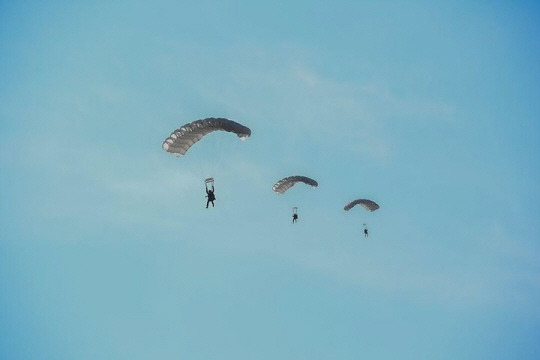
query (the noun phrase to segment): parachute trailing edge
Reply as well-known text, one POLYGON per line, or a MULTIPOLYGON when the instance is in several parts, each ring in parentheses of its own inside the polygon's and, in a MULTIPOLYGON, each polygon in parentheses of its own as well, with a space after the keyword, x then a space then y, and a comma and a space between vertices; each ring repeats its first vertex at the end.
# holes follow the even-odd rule
POLYGON ((372 212, 378 209, 379 209, 379 205, 373 201, 372 200, 364 199, 357 199, 346 205, 344 208, 345 211, 348 211, 357 205, 361 205, 363 207, 367 210, 372 212))
POLYGON ((291 176, 280 180, 275 184, 273 186, 272 190, 278 194, 283 194, 289 189, 297 183, 300 182, 304 183, 313 187, 317 187, 318 183, 314 180, 310 178, 303 176, 291 176))
POLYGON ((247 127, 231 120, 223 118, 205 118, 207 119, 198 120, 184 125, 178 129, 174 130, 168 138, 163 142, 162 147, 164 150, 176 156, 185 155, 189 148, 202 139, 206 135, 215 131, 224 131, 234 133, 242 140, 244 140, 251 135, 251 130, 247 127))

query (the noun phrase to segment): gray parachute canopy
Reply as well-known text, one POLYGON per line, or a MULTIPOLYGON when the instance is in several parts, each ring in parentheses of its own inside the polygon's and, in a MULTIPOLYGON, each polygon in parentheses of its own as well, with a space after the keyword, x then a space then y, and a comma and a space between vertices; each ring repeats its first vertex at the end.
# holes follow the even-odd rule
POLYGON ((348 211, 357 205, 360 205, 369 211, 374 211, 378 209, 379 205, 373 201, 372 200, 362 199, 357 199, 346 205, 344 208, 345 211, 348 211))
POLYGON ((223 118, 207 118, 202 120, 198 120, 188 124, 184 125, 178 129, 174 130, 168 138, 164 141, 162 146, 164 150, 176 156, 184 155, 191 146, 200 140, 206 135, 215 131, 223 131, 235 133, 241 140, 244 140, 251 135, 251 130, 248 128, 236 122, 223 118))
POLYGON ((291 176, 280 180, 275 184, 273 186, 273 191, 278 194, 282 194, 286 192, 290 188, 297 183, 302 182, 315 188, 319 184, 314 180, 304 176, 291 176))

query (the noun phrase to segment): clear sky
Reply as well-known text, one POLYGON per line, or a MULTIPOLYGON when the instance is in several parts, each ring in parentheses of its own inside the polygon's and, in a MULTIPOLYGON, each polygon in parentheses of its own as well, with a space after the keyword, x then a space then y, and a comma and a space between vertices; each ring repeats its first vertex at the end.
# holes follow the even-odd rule
POLYGON ((0 359, 540 359, 540 7, 533 2, 244 1, 0 1, 0 359), (161 142, 179 125, 211 116, 229 118, 252 128, 252 137, 243 143, 229 133, 210 134, 180 159, 163 152, 161 142), (297 185, 281 197, 270 191, 274 182, 288 175, 307 175, 319 181, 318 189, 297 185), (371 198, 382 206, 372 214, 357 208, 345 213, 342 206, 355 198, 371 198), (205 210, 203 178, 210 174, 216 178, 216 208, 205 210), (299 206, 299 223, 291 225, 291 206, 299 206), (369 224, 370 238, 362 237, 362 222, 369 224))

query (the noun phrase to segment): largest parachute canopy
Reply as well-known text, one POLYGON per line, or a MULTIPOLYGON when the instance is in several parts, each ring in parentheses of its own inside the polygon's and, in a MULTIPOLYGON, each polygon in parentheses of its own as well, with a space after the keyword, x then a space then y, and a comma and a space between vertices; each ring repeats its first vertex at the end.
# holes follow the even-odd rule
POLYGON ((372 200, 364 199, 357 199, 346 205, 344 208, 345 211, 348 211, 357 205, 360 205, 369 211, 374 211, 378 209, 379 209, 379 205, 373 201, 372 200))
POLYGON ((314 180, 310 178, 303 176, 292 176, 279 180, 273 187, 273 191, 278 194, 282 194, 286 192, 290 188, 297 183, 300 182, 304 183, 313 187, 317 187, 318 183, 314 180))
POLYGON ((242 140, 244 140, 251 135, 251 131, 249 128, 231 120, 223 118, 205 118, 207 119, 198 120, 184 125, 178 129, 174 130, 168 138, 164 141, 162 146, 164 150, 176 156, 184 155, 191 146, 200 140, 206 135, 215 131, 224 131, 234 133, 242 140))

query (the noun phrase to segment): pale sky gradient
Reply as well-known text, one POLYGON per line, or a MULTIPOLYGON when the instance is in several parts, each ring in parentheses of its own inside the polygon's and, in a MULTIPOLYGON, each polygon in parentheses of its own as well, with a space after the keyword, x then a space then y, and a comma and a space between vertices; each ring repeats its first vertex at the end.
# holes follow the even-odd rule
POLYGON ((540 8, 535 2, 380 2, 312 1, 254 2, 175 1, 0 2, 0 359, 529 359, 540 359, 540 8), (177 159, 160 149, 163 139, 182 124, 206 117, 227 117, 251 128, 253 136, 244 142, 227 133, 212 134, 177 159), (319 188, 296 186, 282 197, 270 191, 275 181, 290 175, 306 175, 319 181, 319 188), (343 205, 356 198, 371 198, 382 206, 378 212, 343 211, 343 205), (203 178, 211 173, 216 179, 216 209, 205 210, 203 178), (290 225, 291 206, 299 206, 300 222, 290 225), (370 224, 370 238, 362 238, 363 222, 370 224))

